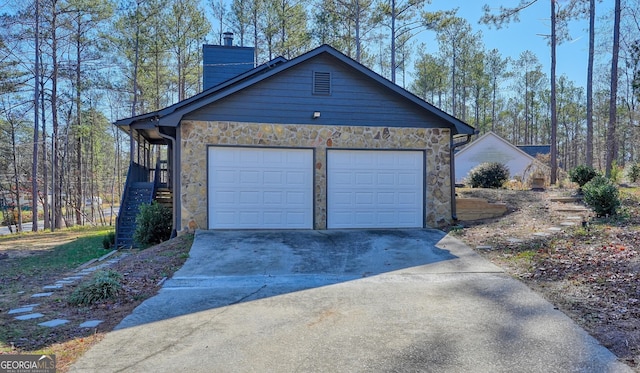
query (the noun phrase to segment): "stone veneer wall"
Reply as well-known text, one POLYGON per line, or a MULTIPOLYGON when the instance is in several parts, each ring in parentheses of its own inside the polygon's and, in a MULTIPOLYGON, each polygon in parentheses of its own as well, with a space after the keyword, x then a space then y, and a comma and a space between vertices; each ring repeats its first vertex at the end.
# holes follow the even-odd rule
POLYGON ((434 227, 443 226, 451 221, 450 188, 450 129, 438 129, 348 126, 288 125, 273 124, 190 121, 182 121, 180 129, 181 133, 181 172, 180 179, 181 229, 207 229, 207 145, 225 145, 315 148, 315 182, 314 199, 315 203, 314 222, 314 229, 326 229, 326 149, 331 147, 345 149, 393 149, 426 150, 425 155, 426 174, 425 215, 427 225, 434 227))

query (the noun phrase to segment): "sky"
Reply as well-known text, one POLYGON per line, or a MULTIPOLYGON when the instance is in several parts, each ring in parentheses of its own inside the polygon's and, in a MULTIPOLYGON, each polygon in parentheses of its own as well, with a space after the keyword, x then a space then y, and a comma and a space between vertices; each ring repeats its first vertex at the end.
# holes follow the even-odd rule
MULTIPOLYGON (((483 14, 482 8, 484 4, 488 4, 497 11, 500 6, 513 7, 520 3, 520 0, 432 0, 424 8, 429 11, 445 10, 458 8, 457 15, 467 20, 474 31, 482 31, 485 50, 498 49, 503 57, 509 57, 513 60, 517 60, 522 52, 529 50, 537 56, 546 74, 550 77, 550 47, 547 39, 543 35, 550 35, 550 6, 551 0, 538 0, 532 5, 522 11, 519 22, 511 22, 500 29, 479 24, 479 20, 483 14)), ((586 87, 586 83, 588 52, 588 19, 571 22, 569 26, 571 39, 559 45, 556 50, 557 56, 556 71, 558 79, 563 73, 578 86, 586 87)), ((414 38, 417 43, 426 43, 427 52, 437 54, 438 47, 434 32, 428 31, 423 31, 414 38)), ((600 17, 604 14, 611 11, 613 7, 613 1, 596 2, 596 17, 600 17)), ((201 0, 206 10, 210 8, 209 0, 201 0)), ((554 0, 559 2, 561 6, 571 0, 554 0)), ((597 33, 599 28, 599 21, 595 20, 597 33)), ((409 75, 407 79, 407 85, 413 78, 409 75)), ((211 20, 215 28, 215 20, 211 20)), ((231 0, 224 0, 229 4, 231 0)), ((599 38, 596 34, 596 43, 599 38)), ((410 66, 409 73, 413 70, 410 66)))
MULTIPOLYGON (((431 11, 442 9, 459 8, 457 15, 469 21, 473 30, 482 32, 486 50, 498 49, 504 58, 508 56, 515 60, 526 50, 532 51, 538 58, 543 67, 543 71, 550 76, 551 54, 547 39, 541 35, 550 35, 550 0, 539 0, 534 4, 521 12, 520 21, 507 24, 500 29, 477 23, 483 14, 482 8, 484 4, 488 4, 497 11, 500 5, 512 7, 520 2, 520 0, 433 0, 426 8, 431 11)), ((557 56, 556 73, 558 78, 564 73, 578 86, 586 86, 588 50, 588 20, 573 21, 570 25, 571 40, 558 46, 556 52, 557 56)), ((418 37, 418 41, 427 43, 427 50, 437 50, 437 43, 432 32, 423 32, 418 37)), ((604 13, 606 5, 599 3, 596 8, 597 16, 604 13)), ((563 2, 568 0, 559 0, 563 2)), ((598 26, 596 22, 596 31, 598 26)))

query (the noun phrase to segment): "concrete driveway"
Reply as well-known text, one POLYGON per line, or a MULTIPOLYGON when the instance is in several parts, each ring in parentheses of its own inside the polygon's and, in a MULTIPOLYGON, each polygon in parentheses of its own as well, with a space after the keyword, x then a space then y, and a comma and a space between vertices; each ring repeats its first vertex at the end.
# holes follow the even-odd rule
POLYGON ((566 316, 521 283, 504 274, 502 270, 478 256, 461 242, 436 230, 355 230, 351 231, 198 231, 187 263, 164 286, 160 293, 142 304, 102 341, 91 349, 72 367, 71 372, 479 372, 627 372, 632 371, 566 316))

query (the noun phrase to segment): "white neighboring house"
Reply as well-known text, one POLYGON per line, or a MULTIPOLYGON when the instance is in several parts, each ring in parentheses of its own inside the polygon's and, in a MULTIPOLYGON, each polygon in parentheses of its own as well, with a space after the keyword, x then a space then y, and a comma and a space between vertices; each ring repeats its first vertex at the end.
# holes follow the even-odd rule
POLYGON ((497 162, 505 164, 508 168, 510 172, 510 178, 518 177, 525 178, 525 170, 536 160, 525 152, 501 137, 492 132, 488 132, 471 143, 455 154, 455 177, 456 183, 464 183, 465 179, 473 168, 482 163, 489 162, 497 162))

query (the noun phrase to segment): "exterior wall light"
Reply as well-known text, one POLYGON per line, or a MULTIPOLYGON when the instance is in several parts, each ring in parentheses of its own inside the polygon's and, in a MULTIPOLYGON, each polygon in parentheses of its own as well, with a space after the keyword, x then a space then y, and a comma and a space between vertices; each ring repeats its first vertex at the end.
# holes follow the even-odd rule
POLYGON ((316 112, 313 112, 312 118, 315 119, 316 119, 320 118, 321 114, 319 111, 314 111, 316 112))

